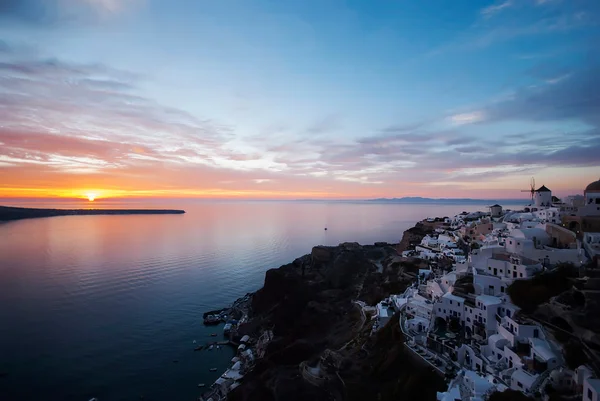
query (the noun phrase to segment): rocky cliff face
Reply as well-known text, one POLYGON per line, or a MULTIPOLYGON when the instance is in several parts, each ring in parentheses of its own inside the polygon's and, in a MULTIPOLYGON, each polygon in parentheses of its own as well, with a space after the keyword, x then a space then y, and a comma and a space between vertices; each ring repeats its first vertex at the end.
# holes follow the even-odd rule
MULTIPOLYGON (((228 395, 230 400, 362 400, 373 399, 386 400, 416 394, 437 378, 427 370, 413 366, 410 358, 404 354, 397 319, 392 319, 395 324, 385 328, 376 338, 369 337, 371 323, 354 300, 365 300, 371 303, 389 295, 391 289, 396 293, 404 289, 410 281, 404 274, 415 266, 407 267, 407 261, 398 261, 394 246, 383 244, 364 246, 354 243, 345 243, 335 247, 315 246, 311 253, 277 269, 271 269, 266 273, 264 286, 253 295, 250 323, 240 328, 240 332, 257 335, 262 329, 272 329, 275 337, 268 347, 264 357, 238 388, 228 395), (307 382, 300 373, 300 364, 305 361, 315 363, 326 350, 334 351, 339 359, 339 366, 325 386, 317 387, 307 382)), ((430 385, 428 390, 435 399, 435 386, 430 385)))
POLYGON ((408 249, 411 244, 419 244, 421 240, 425 237, 425 235, 433 233, 436 227, 443 225, 439 222, 435 223, 422 222, 418 222, 415 226, 405 231, 401 240, 397 247, 398 254, 408 249))

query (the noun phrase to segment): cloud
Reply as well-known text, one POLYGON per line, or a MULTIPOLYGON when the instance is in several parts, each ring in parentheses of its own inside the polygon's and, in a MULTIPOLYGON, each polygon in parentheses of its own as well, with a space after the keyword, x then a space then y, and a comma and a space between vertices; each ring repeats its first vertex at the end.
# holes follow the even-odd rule
POLYGON ((310 125, 307 129, 307 133, 315 135, 326 133, 337 130, 340 126, 339 116, 334 115, 328 115, 310 125))
POLYGON ((81 23, 88 24, 91 22, 97 22, 101 18, 121 14, 142 4, 144 0, 0 0, 0 21, 3 19, 29 25, 47 27, 58 27, 66 24, 81 23))
POLYGON ((484 8, 480 11, 483 16, 487 18, 488 18, 498 13, 503 10, 512 6, 513 4, 514 3, 510 0, 505 0, 504 2, 496 4, 494 4, 484 8))
POLYGON ((473 111, 473 112, 457 114, 451 116, 450 118, 451 122, 457 125, 469 124, 481 121, 485 119, 484 113, 480 111, 473 111))
POLYGON ((487 122, 506 120, 537 121, 554 121, 575 119, 594 126, 600 126, 600 96, 600 65, 592 65, 586 68, 550 81, 552 84, 521 89, 510 99, 489 106, 484 109, 487 122))

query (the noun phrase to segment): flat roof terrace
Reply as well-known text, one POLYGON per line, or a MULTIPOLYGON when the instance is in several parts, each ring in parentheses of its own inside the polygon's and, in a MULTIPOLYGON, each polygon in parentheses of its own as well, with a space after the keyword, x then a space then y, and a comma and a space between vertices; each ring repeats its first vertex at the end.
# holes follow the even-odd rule
POLYGON ((496 260, 505 261, 511 263, 512 263, 514 259, 520 260, 520 264, 525 265, 536 265, 540 264, 540 262, 520 255, 513 255, 506 253, 493 253, 491 258, 496 260))

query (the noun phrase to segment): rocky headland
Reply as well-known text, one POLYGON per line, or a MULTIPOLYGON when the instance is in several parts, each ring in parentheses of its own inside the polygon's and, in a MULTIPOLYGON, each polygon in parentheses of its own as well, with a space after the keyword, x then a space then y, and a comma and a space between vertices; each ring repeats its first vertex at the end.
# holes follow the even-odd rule
MULTIPOLYGON (((435 399, 436 391, 444 390, 444 381, 428 367, 420 364, 404 349, 398 319, 394 319, 374 336, 370 336, 372 328, 371 316, 361 306, 361 301, 371 306, 392 294, 401 292, 414 281, 419 269, 427 265, 397 255, 398 244, 378 243, 364 246, 357 243, 344 243, 337 246, 315 246, 311 253, 301 257, 288 264, 266 272, 264 286, 253 295, 248 313, 248 322, 240 326, 238 335, 248 334, 257 338, 263 330, 272 330, 273 338, 262 357, 245 377, 241 385, 230 393, 228 399, 237 401, 262 400, 364 400, 435 399), (313 366, 321 366, 319 378, 310 377, 313 366)), ((421 226, 404 235, 406 241, 417 240, 418 234, 425 235, 431 228, 421 226)))
POLYGON ((155 209, 52 209, 30 208, 12 207, 0 206, 0 221, 6 221, 35 218, 62 216, 95 215, 140 215, 163 214, 184 214, 185 210, 155 209))
MULTIPOLYGON (((334 246, 315 246, 310 253, 278 268, 267 270, 262 289, 235 302, 244 308, 229 308, 239 316, 246 315, 245 323, 239 325, 236 335, 257 338, 268 331, 273 336, 261 356, 236 388, 229 392, 227 399, 233 401, 358 400, 435 400, 437 392, 446 390, 445 378, 405 348, 398 316, 394 316, 386 325, 372 335, 374 309, 365 305, 374 305, 393 294, 401 293, 414 282, 420 269, 428 267, 428 263, 420 259, 400 256, 403 251, 413 248, 425 235, 444 225, 441 218, 432 222, 422 221, 405 231, 398 244, 378 243, 371 245, 344 243, 334 246)), ((568 366, 575 367, 582 363, 596 364, 600 341, 597 334, 600 330, 597 317, 600 274, 587 272, 583 280, 580 273, 568 265, 508 289, 509 293, 527 316, 545 326, 563 345, 563 350, 568 366)), ((473 293, 472 275, 458 281, 455 286, 456 292, 473 293)), ((519 392, 494 393, 494 399, 529 399, 519 392)), ((446 261, 439 259, 438 266, 444 265, 446 261)))

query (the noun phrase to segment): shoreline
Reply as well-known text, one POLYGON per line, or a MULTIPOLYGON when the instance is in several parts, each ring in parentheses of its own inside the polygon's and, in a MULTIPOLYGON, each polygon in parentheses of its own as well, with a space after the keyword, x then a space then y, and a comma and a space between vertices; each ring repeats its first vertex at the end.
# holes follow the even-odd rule
MULTIPOLYGON (((315 246, 310 253, 302 256, 285 265, 267 270, 263 286, 237 299, 228 307, 204 312, 202 316, 205 320, 210 315, 232 315, 243 316, 231 332, 229 340, 239 344, 242 338, 246 339, 245 345, 233 359, 228 369, 212 384, 207 387, 199 400, 252 399, 253 388, 261 381, 255 377, 269 364, 272 371, 284 371, 283 375, 301 378, 301 382, 319 386, 328 380, 345 382, 338 374, 324 381, 319 377, 312 377, 313 369, 309 363, 311 352, 293 351, 303 354, 295 364, 297 368, 288 373, 290 366, 286 363, 268 361, 282 352, 286 355, 286 349, 280 350, 281 342, 290 343, 291 349, 299 342, 306 341, 301 334, 281 334, 277 309, 283 297, 295 303, 294 297, 304 297, 301 280, 319 283, 326 270, 345 255, 356 255, 368 267, 351 281, 334 277, 334 288, 326 291, 338 291, 339 287, 356 288, 358 293, 352 290, 351 302, 343 306, 342 316, 358 313, 359 319, 334 323, 324 330, 323 336, 327 336, 327 330, 335 332, 341 327, 349 326, 349 330, 339 339, 342 343, 333 340, 334 346, 318 352, 312 358, 322 354, 343 354, 364 353, 366 344, 358 345, 371 330, 372 322, 356 299, 369 299, 377 302, 386 295, 375 289, 383 283, 390 293, 409 286, 416 273, 407 271, 398 274, 400 283, 393 285, 384 284, 382 276, 388 277, 394 265, 400 263, 402 250, 435 230, 437 223, 429 223, 423 218, 405 231, 396 243, 376 242, 371 245, 361 245, 357 243, 343 243, 336 246, 315 246), (241 373, 241 377, 231 383, 231 369, 241 373), (235 394, 230 393, 236 388, 235 394), (290 278, 292 283, 286 282, 290 278)), ((433 381, 429 367, 413 367, 433 381)), ((337 296, 329 299, 330 303, 347 303, 348 298, 337 296)), ((308 309, 319 308, 313 304, 318 301, 308 301, 308 309)), ((342 262, 341 268, 346 269, 351 260, 342 262)), ((293 310, 286 306, 283 313, 293 314, 293 310)), ((388 346, 375 345, 374 351, 388 346)), ((272 389, 277 395, 284 390, 272 389)), ((308 325, 319 325, 309 319, 308 325)), ((323 308, 330 309, 331 305, 323 304, 323 308)), ((404 373, 410 375, 409 370, 404 373)))
POLYGON ((147 215, 180 214, 185 214, 185 210, 161 209, 59 209, 37 208, 28 208, 18 207, 0 206, 0 221, 13 221, 34 218, 40 218, 64 216, 108 215, 147 215))

